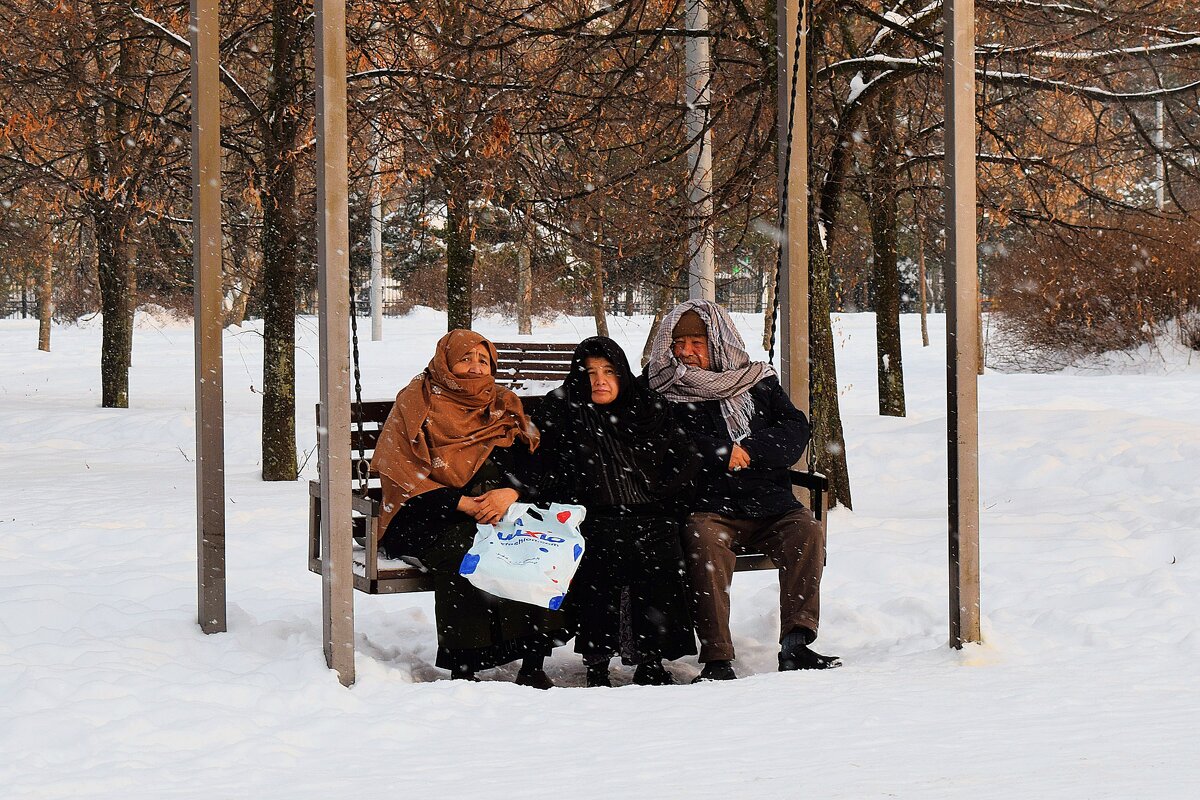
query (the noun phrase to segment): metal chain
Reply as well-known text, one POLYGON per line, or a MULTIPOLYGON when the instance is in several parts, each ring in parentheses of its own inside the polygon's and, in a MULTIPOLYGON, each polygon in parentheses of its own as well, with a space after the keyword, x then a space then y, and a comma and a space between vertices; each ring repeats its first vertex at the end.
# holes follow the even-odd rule
MULTIPOLYGON (((781 191, 778 224, 778 234, 774 298, 770 323, 768 344, 769 362, 773 362, 774 358, 775 337, 780 301, 781 278, 783 263, 783 234, 786 227, 786 218, 790 188, 790 164, 793 145, 796 99, 798 84, 799 65, 803 30, 805 3, 801 2, 797 16, 795 42, 792 60, 792 70, 790 84, 789 114, 786 138, 784 164, 784 174, 781 191)), ((806 230, 803 235, 808 235, 806 230)))
MULTIPOLYGON (((788 110, 789 114, 785 145, 784 174, 781 190, 778 222, 779 240, 777 244, 777 251, 774 295, 771 313, 768 344, 768 364, 774 361, 775 336, 780 303, 781 278, 783 265, 783 233, 788 225, 786 217, 790 192, 790 167, 794 136, 795 114, 801 47, 805 17, 806 3, 800 2, 798 10, 792 64, 788 110)), ((816 448, 812 446, 811 441, 808 450, 808 467, 810 472, 816 472, 816 448)), ((807 229, 801 235, 808 236, 807 229)), ((809 391, 811 400, 811 376, 809 391)))
POLYGON ((349 307, 351 327, 352 360, 355 398, 352 420, 357 430, 358 438, 358 461, 356 465, 355 476, 358 482, 358 491, 361 496, 366 496, 369 480, 369 463, 366 459, 364 441, 364 427, 362 410, 363 402, 362 398, 359 345, 357 320, 356 275, 352 259, 350 259, 349 270, 349 307))

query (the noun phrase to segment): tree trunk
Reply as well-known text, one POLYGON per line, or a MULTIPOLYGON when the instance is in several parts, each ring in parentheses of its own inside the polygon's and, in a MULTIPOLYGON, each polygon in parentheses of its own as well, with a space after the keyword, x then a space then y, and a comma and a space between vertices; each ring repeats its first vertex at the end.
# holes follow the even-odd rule
POLYGON ((531 265, 532 257, 531 248, 526 243, 522 243, 517 247, 518 263, 517 301, 518 333, 522 335, 530 335, 532 331, 532 272, 531 265))
POLYGON ((237 279, 230 291, 233 295, 233 299, 229 303, 229 308, 222 322, 222 327, 231 327, 240 325, 246 321, 246 309, 250 304, 250 296, 254 290, 254 282, 249 278, 243 277, 237 279))
POLYGON ((879 414, 891 416, 905 416, 905 410, 900 325, 900 294, 897 249, 898 207, 896 190, 894 108, 893 92, 889 89, 882 92, 873 109, 872 127, 874 131, 872 154, 872 172, 869 182, 869 212, 873 251, 874 306, 876 315, 878 398, 879 414))
POLYGON ((673 297, 675 288, 683 271, 683 260, 668 277, 666 281, 660 289, 656 297, 654 305, 654 318, 646 341, 644 345, 641 360, 642 367, 648 363, 654 340, 673 297))
POLYGON ((469 203, 466 197, 462 197, 459 184, 453 183, 447 195, 446 239, 446 252, 447 330, 471 328, 473 314, 472 301, 473 268, 475 255, 471 239, 469 203))
POLYGON ((929 341, 927 321, 928 312, 927 307, 928 303, 927 276, 924 252, 923 233, 920 227, 920 220, 916 220, 915 232, 918 267, 920 314, 922 341, 923 347, 929 347, 929 341))
MULTIPOLYGON (((830 507, 839 503, 852 510, 852 501, 843 428, 841 419, 831 316, 832 274, 829 258, 820 234, 820 223, 831 224, 824 214, 837 208, 835 203, 828 205, 820 193, 821 182, 812 162, 812 151, 810 147, 808 171, 810 183, 808 194, 809 199, 810 365, 810 409, 813 433, 810 445, 817 470, 825 474, 829 480, 830 507)), ((818 85, 815 74, 821 33, 810 29, 810 45, 807 49, 808 86, 818 85)), ((814 142, 812 96, 810 91, 807 97, 808 107, 809 141, 814 142)))
POLYGON ((983 318, 983 305, 982 296, 977 299, 976 317, 977 327, 977 340, 978 344, 977 353, 977 375, 981 376, 985 374, 985 362, 983 318))
POLYGON ((813 434, 810 446, 814 451, 817 470, 829 477, 831 505, 839 503, 852 510, 852 501, 843 428, 840 413, 834 344, 832 333, 829 284, 830 280, 830 267, 827 255, 814 234, 810 234, 810 283, 813 288, 810 297, 810 365, 811 395, 810 400, 813 434))
POLYGON ((591 294, 593 314, 595 321, 597 335, 604 336, 609 336, 605 307, 604 290, 604 277, 603 256, 601 247, 597 244, 593 249, 593 261, 591 294))
POLYGON ((133 308, 133 290, 132 245, 125 237, 124 227, 110 208, 93 208, 93 215, 97 253, 98 278, 101 297, 102 327, 101 360, 102 408, 129 408, 129 370, 132 346, 133 308))
POLYGON ((264 339, 262 435, 263 480, 289 481, 297 478, 295 428, 295 321, 297 297, 299 227, 297 185, 299 126, 299 58, 301 46, 300 18, 294 0, 275 0, 272 6, 273 57, 266 113, 270 134, 263 148, 267 190, 263 210, 263 335, 264 339))
POLYGON ((763 309, 763 327, 762 346, 764 350, 772 351, 776 332, 775 328, 777 321, 775 314, 776 304, 776 285, 777 263, 772 258, 765 277, 766 304, 763 309))
POLYGON ((291 167, 281 164, 270 180, 270 199, 263 209, 263 294, 262 305, 264 342, 262 432, 263 479, 270 481, 289 481, 297 478, 295 432, 295 333, 298 225, 296 202, 295 172, 291 167))
POLYGON ((48 254, 44 257, 39 289, 39 339, 38 350, 46 352, 50 352, 51 323, 53 312, 53 256, 48 254))
POLYGON ((231 245, 230 250, 232 263, 226 279, 232 277, 225 291, 228 299, 222 327, 240 326, 245 320, 249 299, 256 290, 257 276, 261 274, 262 263, 260 250, 250 247, 250 227, 235 227, 230 232, 231 245))

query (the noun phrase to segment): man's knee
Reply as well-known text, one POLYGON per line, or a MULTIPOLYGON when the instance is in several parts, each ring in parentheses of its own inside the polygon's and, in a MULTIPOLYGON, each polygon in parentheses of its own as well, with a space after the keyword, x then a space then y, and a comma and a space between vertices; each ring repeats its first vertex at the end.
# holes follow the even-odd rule
POLYGON ((685 549, 690 553, 709 552, 713 550, 732 550, 733 535, 728 525, 724 524, 723 519, 714 514, 703 513, 701 514, 692 514, 688 519, 683 529, 683 541, 685 549))
POLYGON ((778 550, 782 555, 798 558, 811 553, 819 553, 823 556, 825 545, 825 534, 822 526, 807 509, 799 509, 781 516, 773 525, 778 550))

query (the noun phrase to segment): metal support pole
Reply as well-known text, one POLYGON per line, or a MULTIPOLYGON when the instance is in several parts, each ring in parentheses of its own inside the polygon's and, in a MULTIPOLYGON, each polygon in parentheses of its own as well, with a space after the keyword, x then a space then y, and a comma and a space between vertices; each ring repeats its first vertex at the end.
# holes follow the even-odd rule
POLYGON ((978 300, 976 199, 975 70, 975 33, 973 0, 945 0, 945 155, 947 348, 949 580, 950 646, 960 649, 964 643, 981 642, 980 623, 978 435, 977 363, 980 345, 976 319, 978 300))
MULTIPOLYGON (((685 71, 687 114, 687 136, 692 143, 688 152, 688 185, 693 229, 689 241, 689 298, 716 300, 712 183, 712 138, 710 124, 710 92, 712 73, 709 38, 705 36, 687 36, 685 47, 685 71)), ((707 0, 688 0, 686 8, 686 27, 689 32, 708 32, 709 24, 707 0)))
POLYGON ((382 230, 383 224, 382 201, 382 181, 379 173, 381 160, 377 152, 372 161, 370 242, 371 252, 370 273, 370 302, 372 319, 371 332, 371 341, 381 341, 383 337, 382 330, 383 273, 382 264, 382 230))
POLYGON ((192 0, 190 33, 192 97, 192 147, 195 393, 196 415, 197 548, 198 622, 203 632, 214 633, 226 631, 225 508, 223 422, 221 164, 220 136, 219 25, 217 0, 192 0))
POLYGON ((810 411, 809 294, 807 69, 807 0, 777 0, 778 102, 777 131, 780 197, 785 179, 789 188, 787 206, 783 211, 784 228, 781 232, 783 249, 780 307, 781 381, 794 404, 807 415, 810 411), (804 15, 796 76, 796 106, 793 117, 790 102, 796 41, 797 15, 804 15), (790 118, 792 129, 792 146, 789 160, 785 151, 790 118))
POLYGON ((321 418, 318 433, 321 504, 323 639, 327 665, 338 672, 340 682, 348 686, 354 682, 353 607, 348 331, 349 291, 348 161, 347 149, 345 0, 315 0, 317 92, 316 125, 317 155, 319 332, 321 418))

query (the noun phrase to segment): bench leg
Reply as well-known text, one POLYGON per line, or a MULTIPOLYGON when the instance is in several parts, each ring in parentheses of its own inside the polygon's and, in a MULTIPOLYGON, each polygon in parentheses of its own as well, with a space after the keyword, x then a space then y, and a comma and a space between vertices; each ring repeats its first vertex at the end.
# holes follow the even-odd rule
POLYGON ((309 499, 309 559, 310 569, 320 570, 321 552, 320 532, 321 526, 321 519, 320 498, 310 494, 309 499))
POLYGON ((374 516, 366 516, 364 528, 366 537, 365 546, 365 573, 372 586, 378 579, 378 541, 377 532, 379 519, 374 516))

